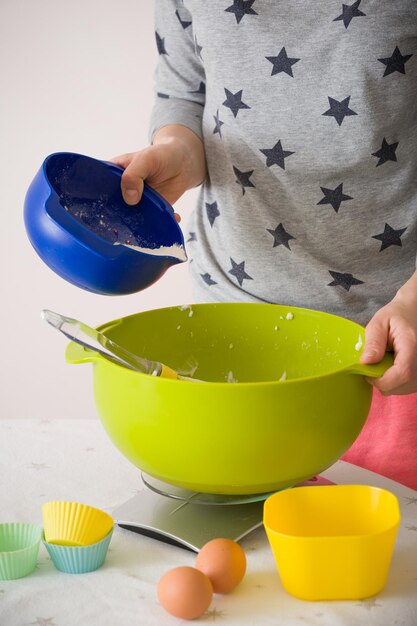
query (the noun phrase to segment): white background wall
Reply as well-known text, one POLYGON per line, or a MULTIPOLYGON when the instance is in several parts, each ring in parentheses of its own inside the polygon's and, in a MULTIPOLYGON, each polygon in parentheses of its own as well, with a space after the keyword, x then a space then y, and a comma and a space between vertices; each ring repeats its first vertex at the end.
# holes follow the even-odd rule
MULTIPOLYGON (((171 268, 160 281, 146 290, 129 296, 112 297, 92 294, 69 284, 50 270, 35 253, 26 236, 23 221, 23 201, 28 186, 47 155, 56 151, 72 151, 103 159, 146 146, 148 122, 153 100, 153 72, 157 57, 153 24, 153 0, 0 0, 0 264, 1 271, 0 342, 0 417, 30 417, 49 419, 68 417, 95 417, 91 378, 91 364, 69 366, 63 358, 67 340, 40 320, 40 309, 49 308, 95 325, 139 311, 193 302, 186 264, 171 268)), ((184 228, 196 196, 194 189, 176 204, 184 228)))

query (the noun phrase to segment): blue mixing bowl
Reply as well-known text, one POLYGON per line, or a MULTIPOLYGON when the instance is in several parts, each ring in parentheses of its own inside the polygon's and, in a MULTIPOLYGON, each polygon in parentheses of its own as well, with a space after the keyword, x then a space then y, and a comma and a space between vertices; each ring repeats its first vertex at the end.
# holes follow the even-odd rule
POLYGON ((72 284, 92 292, 107 295, 119 295, 133 293, 144 289, 159 279, 169 267, 187 260, 182 232, 175 219, 172 207, 156 192, 145 184, 142 199, 136 206, 129 206, 123 200, 120 183, 123 169, 113 164, 75 153, 62 152, 48 155, 27 191, 24 208, 25 227, 30 241, 39 256, 53 271, 72 284))

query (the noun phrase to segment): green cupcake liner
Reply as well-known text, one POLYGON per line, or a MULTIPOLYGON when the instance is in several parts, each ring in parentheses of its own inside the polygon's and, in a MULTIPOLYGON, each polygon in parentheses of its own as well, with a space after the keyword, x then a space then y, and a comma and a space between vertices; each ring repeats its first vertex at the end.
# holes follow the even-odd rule
POLYGON ((43 533, 42 528, 35 525, 22 523, 2 523, 0 526, 0 580, 11 580, 24 577, 32 573, 36 566, 40 543, 43 533))
POLYGON ((75 574, 87 573, 95 570, 102 566, 105 560, 106 556, 113 532, 113 528, 107 536, 98 543, 86 546, 66 546, 48 543, 44 538, 43 542, 55 566, 59 570, 66 573, 75 574))

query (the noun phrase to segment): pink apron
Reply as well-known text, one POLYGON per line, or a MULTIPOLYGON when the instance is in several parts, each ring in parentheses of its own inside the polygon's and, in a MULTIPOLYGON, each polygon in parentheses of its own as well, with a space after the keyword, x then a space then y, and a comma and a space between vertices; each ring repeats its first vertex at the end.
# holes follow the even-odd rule
POLYGON ((368 418, 358 438, 341 459, 343 460, 375 472, 392 479, 408 487, 417 490, 417 393, 408 395, 384 396, 376 389, 374 389, 372 404, 368 418))

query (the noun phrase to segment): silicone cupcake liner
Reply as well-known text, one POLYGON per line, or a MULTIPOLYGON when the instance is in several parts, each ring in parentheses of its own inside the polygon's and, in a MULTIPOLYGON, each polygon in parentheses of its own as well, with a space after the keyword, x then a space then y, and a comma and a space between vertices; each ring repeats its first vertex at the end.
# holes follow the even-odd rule
POLYGON ((97 543, 86 546, 66 546, 48 543, 44 538, 44 544, 56 568, 64 573, 77 574, 91 572, 101 567, 105 560, 106 556, 113 532, 112 528, 107 536, 97 543))
POLYGON ((99 509, 87 505, 74 502, 57 501, 53 501, 44 504, 42 510, 45 540, 49 543, 57 544, 67 546, 74 546, 78 547, 94 544, 106 537, 115 524, 110 515, 99 509))
POLYGON ((4 523, 0 525, 0 580, 9 580, 21 578, 27 576, 35 569, 40 543, 42 536, 42 529, 36 525, 21 523, 4 523))

